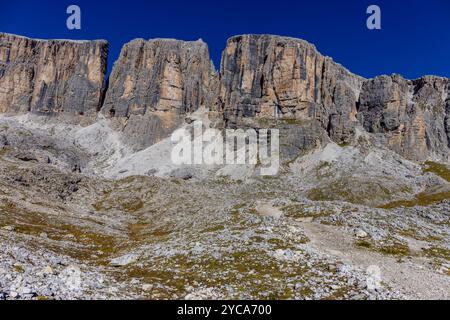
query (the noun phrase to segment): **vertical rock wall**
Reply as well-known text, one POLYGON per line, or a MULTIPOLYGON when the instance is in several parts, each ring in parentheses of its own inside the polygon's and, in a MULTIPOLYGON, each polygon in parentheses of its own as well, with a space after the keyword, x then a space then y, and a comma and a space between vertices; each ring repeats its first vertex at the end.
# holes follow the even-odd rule
POLYGON ((101 106, 104 90, 104 78, 107 61, 108 45, 107 41, 94 41, 36 40, 8 34, 0 33, 0 113, 7 113, 12 114, 30 112, 51 115, 64 112, 76 114, 95 115, 101 106))

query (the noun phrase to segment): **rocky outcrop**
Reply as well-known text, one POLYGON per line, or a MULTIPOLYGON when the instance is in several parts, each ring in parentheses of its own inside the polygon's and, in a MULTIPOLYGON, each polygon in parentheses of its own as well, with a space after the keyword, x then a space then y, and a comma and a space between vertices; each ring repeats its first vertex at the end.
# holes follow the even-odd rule
POLYGON ((340 143, 348 141, 352 135, 356 124, 356 104, 363 79, 351 73, 330 58, 322 56, 314 46, 302 40, 284 37, 264 35, 243 35, 229 39, 222 58, 220 94, 216 107, 216 112, 224 114, 224 118, 227 126, 238 126, 248 118, 263 118, 313 120, 320 122, 323 128, 328 130, 330 137, 335 141, 340 143))
POLYGON ((202 41, 189 42, 167 39, 159 39, 147 41, 140 39, 136 39, 125 45, 118 60, 115 64, 110 78, 108 91, 103 111, 117 117, 124 117, 135 114, 141 115, 154 111, 169 111, 176 110, 180 113, 186 113, 194 111, 201 106, 209 106, 214 94, 214 85, 215 71, 210 59, 207 45, 202 41))
POLYGON ((101 106, 104 88, 104 77, 106 69, 108 46, 107 41, 96 41, 36 40, 4 33, 0 33, 0 113, 8 113, 13 114, 27 112, 46 114, 71 113, 76 114, 95 115, 101 106))
POLYGON ((125 130, 130 130, 129 134, 135 137, 139 136, 141 146, 149 145, 163 137, 180 123, 183 116, 196 110, 202 106, 209 107, 215 95, 217 84, 217 77, 209 53, 207 45, 201 40, 189 42, 167 39, 159 39, 147 41, 140 39, 136 39, 125 45, 118 60, 115 64, 109 82, 109 87, 102 112, 106 115, 115 118, 122 119, 125 130))
MULTIPOLYGON (((244 35, 230 38, 223 53, 220 74, 216 73, 210 58, 207 45, 201 40, 189 42, 169 39, 142 40, 136 39, 125 45, 113 69, 107 90, 104 81, 108 48, 106 41, 35 40, 23 37, 0 33, 0 113, 13 114, 28 112, 47 115, 90 115, 95 116, 100 109, 111 125, 122 132, 127 146, 136 151, 152 145, 166 137, 182 124, 188 115, 202 107, 210 111, 210 115, 228 128, 279 128, 283 155, 293 158, 301 151, 314 148, 332 141, 340 144, 353 143, 357 126, 368 131, 378 144, 389 147, 408 159, 422 161, 431 158, 448 160, 450 152, 450 79, 429 76, 414 80, 407 80, 398 75, 383 76, 368 80, 353 74, 331 59, 320 54, 314 46, 302 40, 272 35, 244 35)), ((79 117, 78 121, 92 121, 90 117, 79 117)))
POLYGON ((449 79, 428 76, 412 81, 406 80, 397 74, 392 76, 382 76, 366 81, 363 85, 359 104, 358 117, 362 125, 368 132, 373 133, 381 144, 389 147, 407 158, 418 161, 426 160, 429 156, 445 157, 449 153, 448 88, 450 83, 449 79))

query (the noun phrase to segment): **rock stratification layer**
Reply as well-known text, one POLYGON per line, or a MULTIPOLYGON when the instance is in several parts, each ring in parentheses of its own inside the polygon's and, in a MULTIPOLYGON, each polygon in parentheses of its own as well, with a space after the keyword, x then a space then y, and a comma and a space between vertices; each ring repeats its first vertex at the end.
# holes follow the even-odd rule
POLYGON ((320 54, 314 46, 303 40, 271 35, 244 35, 230 38, 223 53, 220 73, 217 74, 211 61, 207 45, 201 40, 188 42, 170 39, 134 40, 124 46, 118 59, 114 65, 107 90, 104 81, 108 48, 107 41, 34 40, 23 37, 0 33, 0 113, 13 114, 29 112, 47 115, 63 114, 94 115, 100 110, 109 118, 112 126, 123 133, 126 144, 135 151, 144 149, 165 138, 184 122, 185 117, 202 107, 210 111, 210 115, 229 128, 281 128, 282 154, 288 154, 288 158, 296 157, 299 151, 311 149, 333 141, 340 144, 356 144, 357 128, 379 145, 393 150, 410 160, 421 161, 429 159, 448 161, 450 152, 450 79, 429 76, 414 80, 407 80, 398 75, 382 76, 367 80, 353 74, 330 58, 320 54))
POLYGON ((180 113, 186 113, 197 110, 201 105, 208 106, 212 99, 214 92, 215 71, 210 59, 207 45, 201 40, 189 42, 167 39, 159 39, 147 41, 140 39, 136 39, 125 45, 118 60, 115 64, 110 78, 108 91, 103 111, 115 116, 123 117, 135 114, 141 115, 154 111, 169 111, 176 110, 180 113))
POLYGON ((360 98, 358 117, 364 128, 375 135, 381 144, 389 147, 400 154, 410 159, 422 161, 431 156, 440 157, 448 155, 450 142, 449 119, 449 94, 450 79, 429 76, 410 81, 398 75, 382 76, 366 81, 363 85, 360 98))
POLYGON ((104 79, 109 44, 105 41, 94 41, 36 40, 4 33, 0 33, 0 113, 8 113, 13 114, 27 112, 50 114, 65 112, 77 114, 95 114, 101 106, 104 88, 104 79))
POLYGON ((181 116, 194 111, 202 106, 209 107, 214 97, 217 84, 217 76, 210 58, 207 45, 201 40, 189 42, 169 39, 158 39, 147 41, 140 39, 136 39, 125 45, 119 58, 115 64, 109 82, 109 87, 102 112, 107 116, 127 119, 126 126, 135 140, 139 136, 141 146, 149 145, 164 136, 180 123, 181 116))
POLYGON ((103 111, 117 117, 124 117, 135 114, 142 115, 154 111, 171 111, 175 110, 182 114, 197 110, 201 105, 205 106, 209 105, 212 99, 215 76, 215 71, 209 56, 208 46, 201 40, 188 42, 168 39, 159 39, 147 41, 140 39, 136 39, 127 44, 123 48, 119 58, 114 65, 109 83, 109 87, 103 111))
POLYGON ((356 123, 356 104, 363 79, 351 73, 330 58, 322 56, 314 46, 302 40, 284 37, 265 35, 245 35, 233 37, 229 39, 222 58, 220 95, 217 106, 219 111, 224 113, 224 117, 227 125, 238 126, 246 118, 314 119, 320 122, 324 129, 328 129, 331 138, 338 142, 346 142, 352 134, 356 123))

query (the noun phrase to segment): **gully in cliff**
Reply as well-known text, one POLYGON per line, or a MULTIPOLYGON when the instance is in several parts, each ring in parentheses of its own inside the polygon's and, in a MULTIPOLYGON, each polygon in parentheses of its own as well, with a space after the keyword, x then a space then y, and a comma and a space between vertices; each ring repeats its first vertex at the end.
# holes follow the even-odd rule
POLYGON ((258 131, 251 129, 246 131, 242 130, 233 130, 229 129, 225 130, 225 138, 220 130, 210 128, 205 130, 202 121, 195 121, 192 127, 179 129, 172 134, 171 142, 175 144, 172 149, 171 158, 174 165, 199 165, 203 164, 208 165, 254 165, 261 164, 260 174, 263 176, 272 176, 277 174, 279 170, 279 130, 275 129, 263 129, 258 131))

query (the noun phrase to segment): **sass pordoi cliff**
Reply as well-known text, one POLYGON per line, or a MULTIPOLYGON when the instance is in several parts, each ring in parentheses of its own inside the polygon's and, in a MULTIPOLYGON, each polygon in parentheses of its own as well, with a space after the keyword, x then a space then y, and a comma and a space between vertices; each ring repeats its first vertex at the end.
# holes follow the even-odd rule
POLYGON ((372 135, 381 144, 412 160, 423 161, 431 157, 448 159, 450 140, 450 79, 428 76, 415 80, 407 80, 398 75, 382 76, 368 80, 353 74, 330 58, 320 54, 314 46, 302 40, 271 35, 248 35, 232 37, 228 41, 222 57, 220 72, 216 72, 210 58, 207 45, 202 40, 189 42, 168 39, 134 40, 124 46, 119 58, 115 63, 107 88, 105 76, 108 47, 107 41, 34 40, 7 34, 0 34, 0 111, 9 115, 28 112, 53 116, 63 113, 92 116, 99 112, 113 119, 129 133, 131 145, 147 147, 164 138, 183 122, 184 118, 201 107, 207 108, 213 117, 222 121, 228 127, 241 127, 256 126, 259 119, 298 120, 298 127, 309 125, 318 136, 326 132, 330 139, 339 144, 348 143, 355 137, 355 128, 359 126, 372 135))
POLYGON ((268 35, 236 35, 226 42, 219 71, 214 68, 206 42, 139 38, 124 45, 107 78, 108 41, 37 40, 0 32, 0 242, 0 299, 134 298, 241 299, 449 299, 450 125, 450 79, 428 75, 412 81, 396 75, 364 79, 320 53, 311 43, 298 39, 268 35), (171 133, 180 128, 191 130, 196 120, 202 120, 205 129, 280 129, 280 172, 271 178, 258 175, 260 165, 176 165, 171 162, 171 133), (370 286, 367 267, 379 267, 383 281, 375 288, 370 286))

